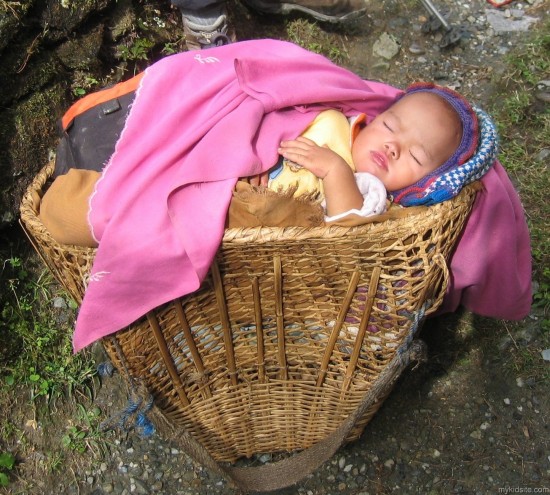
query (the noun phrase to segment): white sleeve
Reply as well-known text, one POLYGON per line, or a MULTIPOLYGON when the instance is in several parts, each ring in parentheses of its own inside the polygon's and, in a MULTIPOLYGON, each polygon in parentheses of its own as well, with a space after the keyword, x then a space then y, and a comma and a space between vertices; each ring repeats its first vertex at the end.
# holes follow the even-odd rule
MULTIPOLYGON (((359 190, 363 197, 363 204, 360 210, 354 209, 332 216, 325 216, 325 221, 329 222, 343 218, 351 214, 355 214, 361 216, 366 217, 383 213, 386 209, 387 192, 382 182, 376 177, 370 173, 362 172, 354 174, 359 190)), ((325 207, 324 201, 322 206, 325 207)))

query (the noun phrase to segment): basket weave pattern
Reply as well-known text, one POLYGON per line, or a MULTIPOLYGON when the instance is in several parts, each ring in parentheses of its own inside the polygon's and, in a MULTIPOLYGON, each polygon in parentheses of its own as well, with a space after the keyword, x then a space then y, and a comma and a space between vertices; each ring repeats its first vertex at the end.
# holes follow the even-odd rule
MULTIPOLYGON (((129 378, 141 381, 155 398, 155 404, 173 424, 191 433, 217 461, 231 461, 258 453, 305 449, 328 436, 357 406, 366 391, 410 335, 414 317, 423 306, 428 306, 427 314, 435 311, 442 301, 448 275, 445 264, 471 208, 477 189, 476 184, 466 187, 456 199, 428 208, 416 209, 410 216, 356 227, 280 228, 227 229, 211 272, 198 291, 153 310, 126 329, 104 339, 104 345, 115 366, 129 378)), ((22 201, 21 220, 35 247, 53 273, 78 303, 82 300, 95 249, 56 244, 37 217, 40 197, 53 168, 51 163, 38 174, 22 201)), ((354 427, 347 440, 355 440, 382 403, 382 396, 354 427)))

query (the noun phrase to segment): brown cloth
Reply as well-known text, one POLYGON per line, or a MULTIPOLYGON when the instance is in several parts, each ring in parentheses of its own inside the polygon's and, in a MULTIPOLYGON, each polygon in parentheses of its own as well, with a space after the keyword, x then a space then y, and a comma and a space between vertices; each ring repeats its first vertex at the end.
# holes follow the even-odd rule
MULTIPOLYGON (((324 210, 315 194, 293 197, 295 187, 279 193, 263 187, 252 186, 247 181, 238 181, 230 205, 227 221, 227 228, 240 228, 264 226, 277 227, 297 226, 302 227, 314 227, 324 225, 324 210)), ((57 177, 41 200, 39 216, 52 237, 59 243, 92 247, 98 246, 90 232, 87 217, 90 197, 101 174, 94 171, 79 169, 70 169, 68 173, 57 177)), ((353 226, 373 222, 381 222, 391 218, 398 218, 422 207, 401 208, 393 205, 388 211, 380 215, 365 217, 353 214, 332 223, 336 225, 353 226)))
POLYGON ((56 178, 44 195, 40 204, 39 218, 55 240, 60 243, 90 247, 96 247, 97 245, 90 232, 87 219, 89 200, 95 185, 101 174, 95 171, 78 169, 70 169, 67 174, 61 175, 56 178))
POLYGON ((308 227, 319 226, 324 223, 324 210, 316 198, 316 194, 303 195, 293 199, 297 187, 290 187, 284 191, 277 192, 267 188, 253 186, 245 181, 238 181, 233 194, 229 209, 226 228, 239 228, 263 226, 279 227, 292 226, 308 227))

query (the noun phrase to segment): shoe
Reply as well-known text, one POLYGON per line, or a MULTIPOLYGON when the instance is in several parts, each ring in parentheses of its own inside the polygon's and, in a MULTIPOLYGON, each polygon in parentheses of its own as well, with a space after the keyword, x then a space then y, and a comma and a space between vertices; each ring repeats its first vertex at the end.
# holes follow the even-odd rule
POLYGON ((236 41, 236 36, 233 27, 229 25, 225 7, 224 5, 199 11, 187 11, 182 9, 182 18, 186 43, 188 50, 199 50, 219 46, 226 45, 236 41))
POLYGON ((337 23, 345 22, 365 15, 367 8, 365 0, 298 0, 295 2, 280 0, 243 0, 243 2, 251 8, 262 13, 277 14, 288 14, 294 12, 304 13, 319 21, 337 23))

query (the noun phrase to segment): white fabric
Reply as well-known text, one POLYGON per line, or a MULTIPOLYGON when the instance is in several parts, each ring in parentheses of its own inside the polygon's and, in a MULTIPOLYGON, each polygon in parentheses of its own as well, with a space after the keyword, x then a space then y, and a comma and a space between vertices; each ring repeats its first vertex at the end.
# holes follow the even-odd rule
MULTIPOLYGON (((364 172, 354 174, 359 190, 363 196, 363 204, 360 210, 354 209, 332 216, 325 216, 325 221, 329 222, 338 220, 351 214, 355 214, 364 217, 380 214, 386 210, 386 204, 387 192, 382 182, 372 174, 364 172)), ((323 199, 322 207, 326 208, 326 203, 323 199)))

